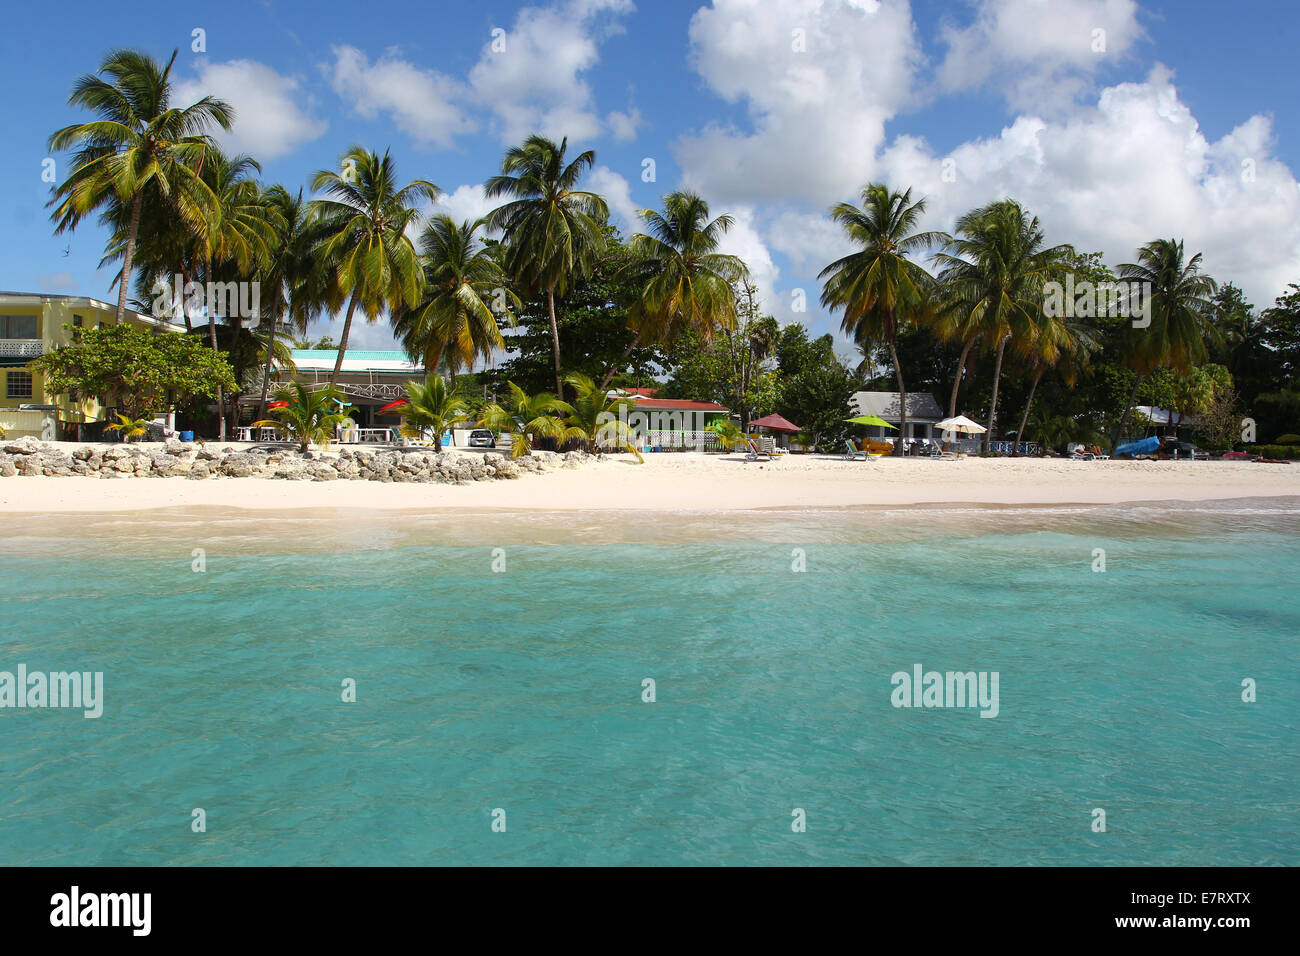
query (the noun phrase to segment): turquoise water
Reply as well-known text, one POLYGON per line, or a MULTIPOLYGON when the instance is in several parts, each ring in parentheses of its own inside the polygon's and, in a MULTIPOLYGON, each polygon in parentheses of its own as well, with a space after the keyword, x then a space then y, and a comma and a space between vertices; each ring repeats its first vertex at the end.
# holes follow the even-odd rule
POLYGON ((1243 507, 1196 513, 1108 510, 644 518, 641 524, 596 516, 463 525, 440 519, 365 528, 363 518, 294 523, 195 520, 28 527, 0 544, 0 669, 104 671, 105 715, 94 721, 70 711, 0 709, 0 864, 163 864, 1300 864, 1300 518, 1294 510, 1243 507), (927 669, 999 672, 1001 711, 893 708, 891 674, 919 663, 927 669), (1241 701, 1243 678, 1257 681, 1257 703, 1241 701), (192 809, 206 810, 207 832, 191 832, 192 809), (192 571, 192 548, 206 548, 206 572, 192 571), (1106 809, 1107 832, 1092 832, 1093 808, 1106 809), (341 701, 343 679, 356 680, 357 702, 341 701), (656 681, 656 703, 642 702, 642 679, 656 681), (1093 572, 1094 548, 1106 550, 1106 572, 1093 572), (494 809, 505 810, 506 833, 492 832, 494 809), (791 831, 795 808, 806 813, 807 832, 791 831), (493 573, 493 547, 504 548, 505 571, 493 573))

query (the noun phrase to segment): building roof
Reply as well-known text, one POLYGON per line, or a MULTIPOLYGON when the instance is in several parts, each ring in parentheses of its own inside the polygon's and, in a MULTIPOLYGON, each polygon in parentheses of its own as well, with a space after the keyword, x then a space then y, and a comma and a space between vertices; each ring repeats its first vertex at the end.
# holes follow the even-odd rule
MULTIPOLYGON (((410 361, 405 352, 398 350, 350 350, 346 352, 342 367, 342 372, 377 372, 399 374, 424 374, 423 366, 410 361)), ((292 353, 293 362, 299 371, 333 370, 338 357, 337 349, 294 349, 292 353)))
POLYGON ((730 410, 716 403, 674 399, 640 398, 634 403, 633 409, 639 411, 709 411, 726 413, 730 410))
POLYGON ((1146 417, 1154 425, 1170 425, 1171 421, 1181 425, 1191 425, 1197 423, 1197 417, 1193 415, 1183 415, 1161 407, 1145 405, 1134 406, 1134 410, 1146 417))
MULTIPOLYGON (((898 392, 859 391, 852 395, 850 402, 855 415, 876 415, 888 422, 896 423, 901 421, 898 392)), ((934 396, 928 393, 907 393, 907 415, 909 422, 932 423, 942 420, 945 416, 934 396)))

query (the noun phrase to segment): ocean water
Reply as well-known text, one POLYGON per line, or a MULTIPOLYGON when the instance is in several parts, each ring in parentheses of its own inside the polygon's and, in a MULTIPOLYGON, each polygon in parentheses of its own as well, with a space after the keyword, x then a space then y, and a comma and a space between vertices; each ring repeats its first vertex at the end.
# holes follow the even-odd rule
POLYGON ((0 669, 103 671, 104 716, 55 709, 0 709, 0 865, 651 864, 1223 865, 1300 863, 1300 518, 1295 502, 1212 506, 565 516, 260 516, 57 517, 8 522, 0 540, 0 669), (895 708, 892 674, 927 670, 999 673, 999 713, 990 720, 973 708, 895 708), (206 832, 193 832, 193 809, 205 811, 206 832), (356 702, 342 700, 346 679, 355 680, 356 702), (1095 809, 1105 810, 1106 832, 1094 832, 1095 809), (654 680, 655 702, 643 701, 644 680, 654 680))

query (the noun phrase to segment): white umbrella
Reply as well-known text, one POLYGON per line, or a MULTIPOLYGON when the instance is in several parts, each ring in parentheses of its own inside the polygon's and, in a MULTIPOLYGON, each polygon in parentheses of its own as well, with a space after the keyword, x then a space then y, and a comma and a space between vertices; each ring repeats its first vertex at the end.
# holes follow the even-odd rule
POLYGON ((934 428, 940 430, 945 433, 944 440, 948 442, 953 442, 952 433, 973 434, 980 434, 985 433, 987 429, 965 416, 958 416, 945 419, 935 424, 934 428))

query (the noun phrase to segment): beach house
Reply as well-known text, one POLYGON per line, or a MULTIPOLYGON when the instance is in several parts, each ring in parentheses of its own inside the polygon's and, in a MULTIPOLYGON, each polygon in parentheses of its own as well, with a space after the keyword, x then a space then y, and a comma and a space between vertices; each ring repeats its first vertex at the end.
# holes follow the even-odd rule
MULTIPOLYGON (((411 361, 404 351, 396 350, 348 350, 345 355, 336 386, 344 395, 348 413, 358 426, 366 428, 395 427, 400 424, 400 416, 393 413, 381 414, 379 410, 395 401, 406 397, 405 383, 413 381, 424 383, 425 371, 422 365, 411 361)), ((332 349, 294 349, 291 355, 297 372, 290 375, 282 371, 279 375, 282 383, 292 379, 308 386, 325 386, 330 381, 339 353, 332 349)), ((248 416, 260 400, 260 393, 242 397, 248 416)))
MULTIPOLYGON (((108 411, 98 397, 48 394, 41 375, 26 368, 29 362, 69 342, 75 328, 94 328, 117 324, 115 306, 88 297, 0 291, 0 426, 8 438, 33 436, 47 440, 77 440, 86 430, 103 424, 108 411)), ((184 326, 128 309, 123 321, 164 331, 184 332, 184 326)))
POLYGON ((690 448, 704 449, 705 445, 715 440, 715 434, 707 429, 716 420, 729 418, 729 409, 714 402, 659 398, 655 388, 613 389, 610 397, 626 397, 633 403, 627 415, 627 426, 637 436, 634 443, 643 448, 675 449, 690 448))
MULTIPOLYGON (((904 434, 877 426, 869 430, 871 437, 881 439, 893 437, 916 438, 934 438, 933 426, 945 417, 941 408, 932 394, 921 392, 909 393, 907 395, 907 428, 904 434)), ((890 391, 858 391, 851 396, 850 403, 853 416, 875 415, 897 427, 901 424, 899 393, 890 391)))

